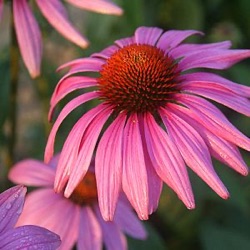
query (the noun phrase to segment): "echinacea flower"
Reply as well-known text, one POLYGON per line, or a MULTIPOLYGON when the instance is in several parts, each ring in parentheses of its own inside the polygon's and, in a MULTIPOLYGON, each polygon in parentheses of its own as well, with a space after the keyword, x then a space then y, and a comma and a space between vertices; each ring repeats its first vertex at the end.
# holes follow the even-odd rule
POLYGON ((60 244, 60 238, 55 234, 44 228, 38 226, 30 225, 22 226, 18 227, 14 227, 19 217, 22 212, 25 196, 27 189, 24 187, 19 185, 11 188, 7 190, 0 194, 0 249, 6 250, 17 249, 49 249, 53 250, 58 248, 60 244))
POLYGON ((47 165, 37 160, 31 159, 24 160, 14 165, 9 174, 9 179, 16 183, 20 183, 40 188, 28 194, 24 206, 23 212, 16 225, 25 225, 32 224, 44 227, 56 233, 60 236, 62 241, 60 249, 70 250, 76 242, 77 249, 92 250, 102 249, 103 242, 107 250, 114 249, 127 249, 127 243, 124 233, 136 238, 141 239, 146 239, 146 233, 141 223, 138 219, 125 197, 120 197, 113 222, 105 222, 102 217, 98 206, 96 184, 94 172, 89 171, 82 182, 76 187, 72 194, 68 199, 64 197, 62 193, 58 194, 54 192, 53 186, 55 174, 55 170, 57 163, 57 156, 47 165))
POLYGON ((248 175, 248 169, 237 147, 250 151, 250 140, 232 125, 220 110, 206 99, 217 102, 248 116, 250 115, 250 88, 233 82, 213 73, 201 72, 195 69, 212 69, 223 70, 243 59, 250 57, 250 50, 233 50, 229 41, 207 44, 181 43, 189 36, 202 33, 194 30, 173 30, 165 32, 160 28, 140 27, 135 32, 134 36, 118 40, 112 45, 88 58, 81 58, 63 65, 60 69, 70 67, 69 71, 60 81, 56 87, 51 100, 50 119, 56 104, 69 93, 78 89, 84 89, 86 93, 74 98, 63 108, 54 124, 49 136, 45 152, 45 162, 49 161, 53 155, 55 138, 59 127, 71 111, 93 99, 97 99, 101 102, 82 116, 72 128, 63 146, 56 173, 55 184, 56 193, 64 190, 65 197, 69 197, 74 189, 85 176, 95 149, 95 169, 100 209, 105 220, 112 220, 116 205, 119 191, 123 190, 141 219, 146 219, 157 208, 163 182, 173 189, 189 210, 196 207, 187 170, 187 165, 220 196, 225 199, 229 197, 229 193, 216 173, 211 160, 211 156, 226 164, 233 169, 243 175, 248 175), (93 77, 75 74, 84 72, 97 72, 97 76, 93 77))
MULTIPOLYGON (((31 76, 36 78, 40 73, 40 68, 42 52, 41 33, 37 22, 34 16, 27 0, 13 0, 13 13, 15 29, 20 51, 25 64, 31 76)), ((67 39, 75 44, 84 48, 88 45, 87 39, 81 35, 77 29, 72 25, 68 17, 67 11, 61 0, 36 0, 36 3, 42 14, 53 27, 62 35, 67 39)), ((123 10, 109 0, 67 0, 65 1, 77 7, 91 11, 107 14, 121 15, 123 10)), ((3 0, 0 0, 0 18, 3 6, 3 0)))

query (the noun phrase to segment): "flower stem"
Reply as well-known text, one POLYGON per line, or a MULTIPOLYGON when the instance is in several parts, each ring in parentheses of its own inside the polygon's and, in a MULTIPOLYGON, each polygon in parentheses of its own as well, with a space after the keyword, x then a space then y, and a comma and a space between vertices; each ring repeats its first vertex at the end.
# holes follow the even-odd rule
POLYGON ((8 129, 7 142, 7 147, 6 164, 9 169, 13 164, 14 160, 14 151, 16 142, 16 138, 17 130, 16 132, 17 110, 17 95, 18 87, 19 65, 19 53, 18 48, 15 31, 14 28, 14 21, 12 18, 11 27, 11 32, 10 53, 10 76, 9 109, 9 115, 7 123, 9 127, 8 129))

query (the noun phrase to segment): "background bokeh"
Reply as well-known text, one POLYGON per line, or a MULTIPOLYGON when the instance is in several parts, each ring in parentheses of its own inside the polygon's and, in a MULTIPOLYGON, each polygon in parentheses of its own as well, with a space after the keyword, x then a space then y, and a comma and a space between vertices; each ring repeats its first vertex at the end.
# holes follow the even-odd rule
MULTIPOLYGON (((138 26, 157 26, 165 30, 174 29, 198 29, 206 34, 202 37, 193 37, 188 41, 205 43, 226 40, 232 40, 234 48, 250 48, 250 0, 164 0, 119 0, 115 1, 124 9, 124 15, 120 17, 102 15, 84 11, 68 6, 71 19, 74 23, 90 41, 90 45, 87 49, 83 50, 64 39, 53 29, 41 15, 34 4, 34 9, 43 33, 44 55, 42 65, 42 76, 35 80, 31 80, 20 58, 19 86, 18 93, 17 142, 14 149, 15 157, 14 162, 29 157, 42 159, 48 133, 51 127, 47 120, 47 115, 50 97, 57 82, 63 74, 60 72, 56 72, 56 68, 63 63, 76 58, 87 56, 104 48, 115 40, 124 37, 131 36, 138 26)), ((225 201, 220 198, 214 193, 195 175, 190 171, 190 176, 196 198, 196 209, 191 211, 187 209, 170 189, 165 186, 163 191, 158 209, 145 224, 150 234, 146 242, 129 239, 129 249, 165 249, 180 250, 184 249, 231 250, 250 249, 250 178, 240 176, 226 166, 214 161, 215 167, 219 175, 231 193, 230 199, 225 201)), ((6 6, 0 26, 0 155, 1 174, 0 179, 1 191, 7 188, 10 184, 6 179, 7 171, 5 167, 6 142, 6 134, 8 130, 8 124, 6 118, 8 114, 9 73, 10 9, 6 6)), ((250 86, 250 60, 248 59, 234 66, 225 72, 217 72, 233 81, 250 86)), ((250 119, 228 109, 220 106, 231 122, 247 135, 250 136, 250 119)), ((57 139, 57 146, 59 150, 73 122, 84 110, 79 109, 66 121, 60 130, 57 139)), ((250 165, 250 154, 242 150, 245 161, 250 165)))

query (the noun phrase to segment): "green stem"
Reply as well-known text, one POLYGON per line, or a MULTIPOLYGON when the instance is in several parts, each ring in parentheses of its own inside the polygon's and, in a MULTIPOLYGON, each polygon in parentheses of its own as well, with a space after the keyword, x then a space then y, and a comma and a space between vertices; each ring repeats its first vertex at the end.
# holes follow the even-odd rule
POLYGON ((14 28, 14 22, 12 19, 11 26, 11 32, 10 53, 10 82, 9 103, 9 115, 7 124, 9 126, 7 138, 8 142, 7 147, 6 164, 9 169, 13 164, 14 160, 14 153, 16 141, 16 137, 17 131, 16 132, 17 110, 17 95, 18 87, 19 65, 19 53, 18 48, 15 31, 14 28))

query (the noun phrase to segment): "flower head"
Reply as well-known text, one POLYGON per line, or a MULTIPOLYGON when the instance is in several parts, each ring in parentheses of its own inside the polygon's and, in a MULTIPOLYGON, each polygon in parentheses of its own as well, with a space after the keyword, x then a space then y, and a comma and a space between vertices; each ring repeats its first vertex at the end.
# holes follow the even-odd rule
POLYGON ((22 212, 24 201, 25 196, 27 189, 24 187, 19 185, 11 188, 7 190, 0 194, 0 215, 1 219, 0 226, 0 249, 56 249, 60 246, 60 241, 59 237, 55 234, 44 228, 32 225, 22 226, 14 228, 15 225, 19 217, 22 212))
MULTIPOLYGON (((13 0, 13 11, 15 30, 21 54, 25 64, 31 76, 36 78, 40 73, 40 68, 42 52, 41 33, 37 22, 34 16, 27 0, 13 0)), ((88 42, 71 23, 68 16, 67 11, 61 0, 36 0, 36 3, 42 14, 53 27, 62 35, 67 39, 75 44, 84 48, 88 45, 88 42)), ((107 14, 121 15, 123 10, 108 0, 68 0, 66 1, 77 7, 91 11, 107 14)), ((0 19, 4 1, 0 0, 0 19)))
POLYGON ((9 179, 16 183, 24 183, 28 185, 40 188, 27 195, 27 197, 22 214, 18 221, 17 225, 23 225, 32 224, 42 226, 60 235, 62 242, 60 249, 71 249, 77 242, 77 248, 89 250, 102 248, 103 242, 107 249, 126 249, 126 240, 124 233, 136 238, 143 239, 146 237, 146 233, 140 222, 132 210, 132 209, 125 197, 120 197, 113 222, 105 222, 102 217, 98 206, 96 185, 95 176, 92 170, 87 173, 83 181, 78 184, 71 195, 67 200, 62 194, 56 194, 53 189, 55 170, 58 158, 53 158, 51 162, 47 165, 39 161, 31 159, 21 161, 12 168, 9 174, 9 179))
POLYGON ((112 45, 88 58, 77 59, 64 65, 60 68, 70 67, 69 71, 59 82, 51 99, 50 119, 57 103, 69 93, 78 89, 86 89, 92 87, 89 92, 80 95, 69 102, 60 113, 50 133, 45 152, 45 161, 48 162, 52 157, 55 138, 58 128, 71 111, 90 100, 99 98, 100 104, 88 111, 79 119, 71 130, 64 144, 58 165, 55 181, 55 189, 58 193, 64 190, 65 197, 69 197, 75 188, 84 177, 89 167, 92 156, 96 147, 95 168, 100 209, 105 220, 112 220, 120 188, 125 193, 141 219, 145 219, 157 208, 163 181, 172 189, 190 210, 195 206, 193 194, 187 170, 187 165, 220 196, 225 199, 230 195, 212 166, 211 155, 243 175, 248 175, 248 169, 241 156, 238 147, 250 151, 250 140, 232 125, 218 108, 206 99, 220 103, 245 115, 250 116, 250 88, 233 82, 213 73, 194 71, 202 68, 223 70, 245 58, 250 57, 250 50, 235 50, 229 49, 231 45, 229 41, 207 44, 181 43, 190 35, 201 35, 201 32, 190 30, 182 31, 174 30, 165 32, 158 28, 139 27, 135 32, 134 36, 118 40, 112 45), (75 74, 84 72, 98 72, 98 77, 80 76, 75 74))

